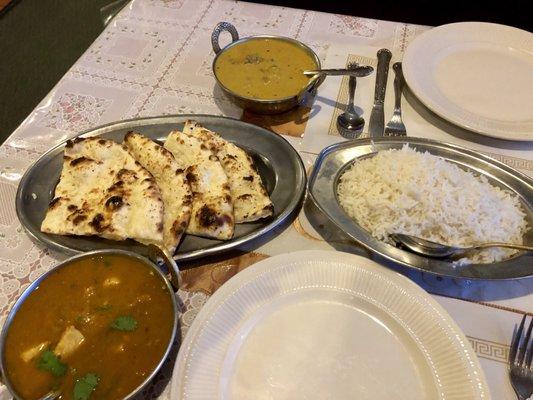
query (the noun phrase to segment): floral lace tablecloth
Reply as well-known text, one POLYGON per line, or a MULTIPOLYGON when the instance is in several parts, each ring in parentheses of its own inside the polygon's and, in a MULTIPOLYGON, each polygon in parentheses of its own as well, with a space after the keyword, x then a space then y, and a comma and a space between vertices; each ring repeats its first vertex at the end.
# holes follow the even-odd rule
MULTIPOLYGON (((408 43, 427 27, 240 2, 211 0, 133 0, 117 15, 99 37, 5 143, 0 148, 0 307, 1 323, 18 296, 34 280, 64 257, 31 242, 17 219, 14 200, 19 180, 30 164, 49 148, 87 129, 116 120, 166 114, 199 113, 241 117, 241 111, 231 104, 216 87, 211 70, 213 55, 210 43, 211 30, 221 20, 235 24, 242 38, 253 34, 277 34, 297 38, 314 49, 326 66, 338 67, 351 59, 375 64, 375 51, 382 47, 390 48, 396 60, 401 58, 408 43)), ((513 327, 523 313, 533 312, 533 279, 494 283, 451 280, 400 270, 431 293, 465 332, 480 359, 494 399, 515 399, 506 375, 506 357, 513 327)), ((211 264, 187 270, 186 284, 177 294, 181 305, 180 328, 183 336, 210 294, 230 276, 259 259, 291 250, 316 249, 334 249, 360 253, 362 251, 325 224, 319 235, 308 218, 314 213, 307 205, 292 225, 271 241, 243 255, 222 256, 211 264)), ((482 138, 454 127, 437 118, 409 95, 404 105, 404 116, 409 133, 462 144, 487 153, 528 174, 533 175, 532 147, 482 138)), ((346 82, 339 78, 327 80, 318 93, 304 133, 286 137, 300 153, 307 168, 311 167, 320 148, 341 140, 331 122, 346 101, 346 82)), ((169 381, 178 345, 153 384, 143 393, 142 398, 170 398, 169 381)), ((372 99, 374 78, 359 80, 356 101, 368 117, 372 99)), ((392 106, 392 79, 389 79, 386 107, 386 119, 392 106)), ((1 398, 10 398, 4 387, 1 398)))

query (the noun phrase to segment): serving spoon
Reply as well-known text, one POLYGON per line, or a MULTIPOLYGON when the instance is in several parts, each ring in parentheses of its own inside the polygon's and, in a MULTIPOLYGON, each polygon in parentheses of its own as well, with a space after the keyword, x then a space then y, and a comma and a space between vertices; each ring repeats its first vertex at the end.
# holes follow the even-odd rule
POLYGON ((303 71, 304 75, 310 76, 315 75, 323 75, 336 76, 347 75, 357 77, 363 77, 367 76, 373 72, 374 68, 371 66, 357 66, 357 67, 346 69, 325 69, 311 70, 303 71))
POLYGON ((61 392, 59 391, 50 391, 50 392, 43 396, 38 399, 39 400, 53 400, 57 398, 61 395, 61 392))
POLYGON ((423 239, 415 236, 399 233, 390 234, 391 239, 416 253, 430 257, 437 258, 457 257, 471 252, 494 247, 508 248, 513 249, 527 251, 533 251, 533 247, 531 246, 505 243, 483 243, 468 247, 450 246, 423 239))
POLYGON ((335 76, 348 75, 352 78, 359 77, 364 77, 372 73, 374 69, 370 66, 356 66, 355 68, 341 69, 328 69, 308 70, 303 72, 303 74, 311 77, 305 87, 301 90, 297 96, 299 102, 303 102, 302 101, 308 93, 313 93, 320 84, 325 80, 326 76, 335 76))

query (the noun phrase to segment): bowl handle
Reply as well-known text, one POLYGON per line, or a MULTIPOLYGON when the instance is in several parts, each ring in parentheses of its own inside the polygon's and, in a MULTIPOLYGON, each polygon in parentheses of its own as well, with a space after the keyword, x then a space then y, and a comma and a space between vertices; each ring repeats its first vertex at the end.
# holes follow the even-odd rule
POLYGON ((211 38, 212 46, 213 50, 217 55, 221 50, 219 43, 219 37, 222 32, 226 31, 230 33, 232 38, 232 42, 239 40, 239 35, 234 25, 228 22, 219 22, 215 27, 212 33, 211 38))
POLYGON ((170 253, 165 249, 159 247, 151 243, 148 247, 148 258, 157 265, 160 266, 164 265, 168 271, 168 275, 167 278, 176 292, 182 285, 181 273, 177 264, 170 253))

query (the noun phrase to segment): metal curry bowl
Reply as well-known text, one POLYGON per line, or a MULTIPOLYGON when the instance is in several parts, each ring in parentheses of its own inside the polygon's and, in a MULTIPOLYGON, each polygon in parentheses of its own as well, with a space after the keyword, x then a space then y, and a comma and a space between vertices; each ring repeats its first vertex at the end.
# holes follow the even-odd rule
MULTIPOLYGON (((158 372, 169 355, 176 336, 178 316, 177 315, 178 309, 173 287, 168 279, 155 264, 146 258, 130 251, 120 250, 96 250, 72 257, 60 263, 34 281, 30 286, 26 288, 13 306, 8 315, 4 324, 0 338, 0 369, 2 380, 15 400, 24 400, 15 390, 7 374, 4 348, 6 344, 7 334, 15 316, 22 305, 26 300, 41 284, 45 280, 56 271, 76 261, 86 258, 90 258, 105 255, 116 255, 135 259, 148 267, 163 280, 171 300, 173 312, 172 331, 166 347, 159 361, 145 379, 124 398, 125 400, 130 399, 139 394, 151 381, 158 372)), ((51 392, 40 399, 52 399, 57 397, 58 393, 54 395, 51 392)))
POLYGON ((212 66, 213 73, 219 86, 231 101, 241 108, 260 114, 276 114, 285 112, 299 105, 308 94, 313 94, 318 86, 321 85, 325 78, 323 75, 316 75, 310 79, 307 85, 296 95, 274 100, 252 98, 243 96, 229 89, 221 83, 216 74, 215 66, 220 55, 229 49, 233 47, 251 40, 263 38, 282 40, 293 44, 305 50, 313 59, 316 65, 316 69, 321 69, 321 64, 319 58, 313 50, 306 45, 299 41, 288 37, 273 35, 256 35, 240 39, 236 27, 227 22, 221 22, 217 24, 212 33, 211 39, 213 50, 216 55, 213 61, 212 66), (221 49, 219 44, 219 36, 223 31, 230 32, 233 42, 221 49))

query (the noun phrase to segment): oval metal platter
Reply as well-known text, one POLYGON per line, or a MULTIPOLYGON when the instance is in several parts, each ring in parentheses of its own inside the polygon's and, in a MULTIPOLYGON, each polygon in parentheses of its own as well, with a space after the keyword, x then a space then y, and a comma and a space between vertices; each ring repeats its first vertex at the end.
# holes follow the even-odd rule
MULTIPOLYGON (((236 225, 234 238, 226 242, 189 235, 185 235, 174 256, 175 260, 191 260, 235 249, 245 250, 265 241, 292 220, 299 211, 306 189, 306 175, 303 164, 298 154, 288 142, 280 136, 263 128, 231 118, 205 115, 180 115, 156 117, 122 121, 110 124, 82 133, 82 137, 99 136, 121 142, 128 131, 135 130, 156 141, 163 143, 170 130, 180 130, 186 120, 193 119, 213 131, 247 151, 253 158, 274 206, 274 216, 255 222, 236 225)), ((65 141, 46 153, 30 167, 21 180, 16 197, 16 208, 19 219, 31 238, 57 251, 73 254, 99 249, 115 248, 134 251, 147 256, 147 247, 132 240, 120 242, 93 237, 55 235, 42 233, 40 227, 61 174, 65 141)))
MULTIPOLYGON (((321 211, 346 234, 376 255, 398 264, 432 274, 457 278, 494 280, 523 278, 533 276, 533 255, 523 252, 518 253, 513 257, 504 261, 490 264, 472 264, 465 266, 456 266, 450 261, 427 258, 395 247, 375 238, 349 217, 340 205, 337 198, 337 187, 339 178, 345 169, 357 160, 374 156, 377 152, 393 149, 400 149, 406 144, 418 151, 431 153, 474 173, 485 176, 491 184, 507 190, 517 195, 526 214, 526 218, 529 227, 533 228, 533 188, 531 179, 519 172, 493 159, 471 150, 458 146, 426 139, 425 138, 391 138, 363 139, 335 144, 324 149, 317 158, 309 183, 310 196, 321 211)), ((533 229, 529 229, 523 243, 531 245, 533 241, 533 229)))

